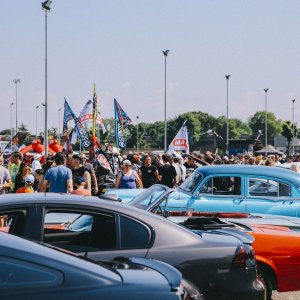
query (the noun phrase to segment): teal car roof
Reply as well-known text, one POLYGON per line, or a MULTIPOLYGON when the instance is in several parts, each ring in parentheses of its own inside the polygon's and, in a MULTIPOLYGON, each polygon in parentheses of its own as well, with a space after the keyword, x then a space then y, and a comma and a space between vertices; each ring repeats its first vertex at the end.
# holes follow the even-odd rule
POLYGON ((233 174, 250 175, 268 176, 282 179, 291 182, 296 185, 300 187, 300 174, 290 170, 276 167, 261 166, 243 165, 214 165, 208 166, 200 167, 195 171, 201 173, 205 176, 208 176, 218 174, 233 174))

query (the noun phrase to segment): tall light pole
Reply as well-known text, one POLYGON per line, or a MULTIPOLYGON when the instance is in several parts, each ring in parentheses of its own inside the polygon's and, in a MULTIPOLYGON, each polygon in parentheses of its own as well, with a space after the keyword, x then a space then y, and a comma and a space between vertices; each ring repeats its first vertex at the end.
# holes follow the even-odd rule
POLYGON ((62 109, 63 108, 59 108, 58 111, 58 142, 60 146, 60 141, 61 143, 60 138, 60 113, 62 109))
POLYGON ((37 132, 38 122, 38 118, 37 111, 39 107, 37 104, 36 109, 36 141, 37 139, 37 132))
POLYGON ((268 134, 267 130, 268 132, 267 123, 268 119, 267 118, 267 96, 269 88, 265 88, 267 89, 264 89, 265 95, 265 156, 267 156, 267 151, 268 141, 267 132, 268 134))
POLYGON ((293 109, 292 120, 292 153, 293 157, 295 153, 295 149, 294 136, 295 129, 294 118, 294 104, 296 99, 293 99, 292 101, 293 105, 293 109))
POLYGON ((139 116, 136 116, 137 120, 137 138, 136 145, 136 149, 138 152, 139 144, 139 116))
POLYGON ((48 126, 47 122, 48 108, 47 89, 47 15, 49 11, 50 13, 50 6, 52 1, 48 0, 43 2, 42 3, 42 8, 45 12, 45 125, 44 136, 45 156, 46 160, 48 156, 48 126))
POLYGON ((18 93, 17 84, 21 82, 20 79, 15 79, 14 78, 13 83, 15 83, 16 87, 16 97, 15 101, 16 105, 16 134, 18 131, 18 93))
POLYGON ((10 122, 11 124, 10 123, 11 130, 10 143, 11 153, 12 151, 12 142, 13 132, 12 117, 13 117, 12 110, 14 103, 15 102, 11 102, 10 107, 11 105, 10 109, 11 107, 10 112, 10 122))
POLYGON ((226 107, 226 117, 227 121, 226 124, 226 154, 229 154, 229 112, 228 114, 229 110, 228 93, 228 83, 231 75, 225 75, 227 86, 226 95, 227 104, 226 107))
POLYGON ((167 148, 167 109, 166 92, 166 85, 167 67, 167 56, 170 51, 171 50, 162 50, 162 52, 165 58, 165 89, 164 106, 164 139, 164 149, 166 152, 167 148))

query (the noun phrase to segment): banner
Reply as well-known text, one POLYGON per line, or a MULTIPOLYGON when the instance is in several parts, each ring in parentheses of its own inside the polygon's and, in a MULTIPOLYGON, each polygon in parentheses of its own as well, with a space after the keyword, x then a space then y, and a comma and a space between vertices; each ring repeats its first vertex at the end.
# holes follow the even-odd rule
POLYGON ((71 109, 65 97, 64 114, 64 133, 65 131, 65 127, 67 131, 67 123, 69 119, 70 121, 70 117, 74 120, 76 132, 80 139, 81 143, 81 145, 85 148, 91 147, 90 146, 91 144, 87 133, 84 127, 81 123, 79 119, 80 118, 77 118, 71 109))
MULTIPOLYGON (((88 127, 92 127, 93 119, 93 102, 92 100, 88 100, 85 105, 79 116, 80 122, 88 127)), ((103 133, 107 132, 106 131, 106 129, 103 123, 102 119, 99 114, 99 112, 98 111, 97 117, 96 124, 100 125, 102 129, 103 133)))
POLYGON ((186 154, 189 154, 189 148, 188 135, 187 126, 185 126, 185 122, 186 123, 185 121, 175 137, 174 138, 169 146, 167 153, 170 154, 171 154, 175 151, 185 151, 186 154))
POLYGON ((116 144, 117 148, 120 148, 125 149, 126 147, 126 138, 124 130, 125 130, 128 125, 132 122, 131 120, 124 111, 115 98, 114 100, 115 120, 115 130, 116 144))

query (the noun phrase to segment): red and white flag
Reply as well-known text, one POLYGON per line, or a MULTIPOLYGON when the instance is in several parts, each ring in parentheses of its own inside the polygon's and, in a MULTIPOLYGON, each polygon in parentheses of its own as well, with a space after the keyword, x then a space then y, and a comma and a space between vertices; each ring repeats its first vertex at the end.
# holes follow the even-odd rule
POLYGON ((177 134, 174 138, 169 146, 167 153, 173 154, 172 153, 175 151, 185 151, 186 154, 189 154, 189 148, 188 135, 187 126, 184 126, 185 122, 182 127, 180 129, 177 134))

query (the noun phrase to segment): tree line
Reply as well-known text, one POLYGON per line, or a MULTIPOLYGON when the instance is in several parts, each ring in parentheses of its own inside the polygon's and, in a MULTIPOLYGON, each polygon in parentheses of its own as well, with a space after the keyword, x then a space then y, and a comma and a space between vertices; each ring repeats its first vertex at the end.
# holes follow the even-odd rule
MULTIPOLYGON (((167 144, 169 145, 174 137, 185 121, 188 128, 191 147, 210 131, 217 133, 223 139, 220 146, 225 148, 226 134, 226 128, 227 120, 225 116, 215 117, 207 113, 194 111, 184 113, 168 120, 167 135, 167 144)), ((230 139, 237 139, 244 135, 259 135, 259 131, 264 140, 265 122, 265 111, 258 111, 246 121, 235 118, 230 118, 228 123, 229 125, 229 135, 230 139)), ((142 122, 138 124, 139 140, 139 148, 163 148, 164 134, 164 121, 157 121, 153 123, 146 123, 142 122)), ((287 140, 287 148, 289 148, 293 135, 299 137, 299 132, 296 124, 293 125, 290 120, 286 121, 276 118, 273 112, 267 112, 267 124, 268 128, 267 135, 269 142, 273 139, 275 135, 282 134, 287 140)), ((107 131, 103 133, 101 127, 99 130, 99 138, 102 144, 105 143, 115 144, 114 127, 114 118, 103 119, 107 131)), ((127 140, 127 148, 135 148, 137 141, 137 124, 130 124, 126 130, 127 140)), ((49 130, 49 134, 55 137, 57 135, 58 129, 52 126, 49 130)), ((5 129, 0 131, 0 135, 10 135, 10 129, 5 129)), ((22 123, 19 130, 29 132, 26 125, 22 123)))

